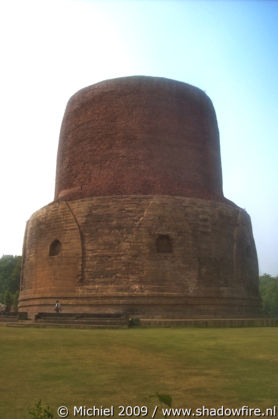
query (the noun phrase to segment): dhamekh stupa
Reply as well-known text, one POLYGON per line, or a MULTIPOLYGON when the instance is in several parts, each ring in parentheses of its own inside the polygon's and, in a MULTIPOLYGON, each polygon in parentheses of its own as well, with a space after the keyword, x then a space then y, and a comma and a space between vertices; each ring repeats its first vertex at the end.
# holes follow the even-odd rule
POLYGON ((258 289, 258 263, 249 214, 223 196, 219 136, 215 112, 211 101, 203 91, 185 83, 158 77, 134 76, 103 81, 80 90, 69 100, 62 124, 58 149, 55 198, 53 202, 34 213, 27 223, 23 251, 23 259, 19 311, 26 312, 31 317, 40 312, 53 313, 55 301, 59 299, 65 313, 122 313, 143 318, 182 318, 207 315, 212 316, 246 316, 258 313, 260 305, 258 289))

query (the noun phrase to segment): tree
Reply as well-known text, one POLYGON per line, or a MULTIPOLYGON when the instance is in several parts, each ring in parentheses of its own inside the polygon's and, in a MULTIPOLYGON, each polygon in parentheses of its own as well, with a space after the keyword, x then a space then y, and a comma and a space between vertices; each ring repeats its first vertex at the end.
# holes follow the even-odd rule
POLYGON ((259 287, 262 299, 264 313, 273 316, 277 316, 278 314, 278 277, 273 277, 269 274, 265 274, 260 277, 259 287))
POLYGON ((11 309, 11 308, 13 301, 13 296, 9 290, 7 289, 6 289, 3 295, 3 301, 6 306, 6 310, 8 313, 11 309))
POLYGON ((22 256, 4 255, 0 260, 0 302, 6 304, 7 308, 16 307, 18 298, 20 281, 21 265, 22 256))

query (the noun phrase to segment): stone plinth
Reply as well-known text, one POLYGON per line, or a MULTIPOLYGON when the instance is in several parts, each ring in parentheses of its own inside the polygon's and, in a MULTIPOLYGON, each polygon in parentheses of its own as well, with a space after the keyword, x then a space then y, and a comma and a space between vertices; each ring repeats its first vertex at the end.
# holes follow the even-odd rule
POLYGON ((63 312, 120 312, 146 317, 181 317, 199 314, 220 315, 248 315, 256 313, 259 305, 257 281, 257 269, 256 252, 252 234, 250 219, 246 212, 237 207, 225 203, 191 198, 156 196, 111 196, 69 201, 55 202, 40 210, 31 217, 27 228, 20 307, 21 311, 52 311, 57 298, 63 301, 63 312), (51 254, 52 246, 58 239, 61 244, 57 254, 51 254))

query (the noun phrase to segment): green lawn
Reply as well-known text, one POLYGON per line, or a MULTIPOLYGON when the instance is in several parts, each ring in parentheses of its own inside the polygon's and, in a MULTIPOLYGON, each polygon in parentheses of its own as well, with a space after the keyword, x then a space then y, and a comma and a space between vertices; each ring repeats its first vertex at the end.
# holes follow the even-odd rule
MULTIPOLYGON (((145 405, 151 409, 159 401, 151 396, 156 393, 172 395, 173 407, 189 407, 196 408, 205 405, 209 407, 239 407, 245 405, 262 408, 271 407, 278 402, 278 328, 202 329, 198 328, 101 330, 16 328, 0 327, 0 334, 0 419, 20 419, 31 418, 27 411, 40 399, 56 412, 58 406, 67 405, 71 410, 74 405, 92 407, 92 406, 145 405)), ((69 418, 75 417, 70 413, 69 418)))

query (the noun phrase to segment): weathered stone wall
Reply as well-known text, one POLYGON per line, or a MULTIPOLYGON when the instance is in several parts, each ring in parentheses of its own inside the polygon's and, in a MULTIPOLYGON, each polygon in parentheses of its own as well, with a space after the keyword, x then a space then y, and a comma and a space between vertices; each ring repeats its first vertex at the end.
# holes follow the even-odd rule
POLYGON ((111 196, 53 203, 34 214, 28 224, 23 277, 30 280, 23 280, 20 306, 22 311, 31 308, 35 311, 44 304, 46 309, 53 310, 55 299, 59 298, 63 303, 64 311, 93 312, 103 311, 136 313, 141 316, 182 316, 213 313, 219 315, 231 313, 240 315, 254 313, 258 307, 257 266, 256 253, 249 216, 240 208, 224 203, 191 198, 156 196, 111 196), (58 239, 62 246, 58 255, 49 255, 49 248, 58 239), (157 246, 162 239, 167 242, 161 247, 157 246))
POLYGON ((27 296, 41 296, 46 289, 48 294, 54 296, 58 293, 65 296, 69 293, 75 292, 76 282, 82 279, 82 245, 79 228, 66 202, 51 204, 43 208, 34 214, 29 221, 26 230, 23 257, 21 289, 25 292, 27 296), (50 256, 50 251, 51 245, 57 239, 62 245, 62 251, 56 256, 50 256))

